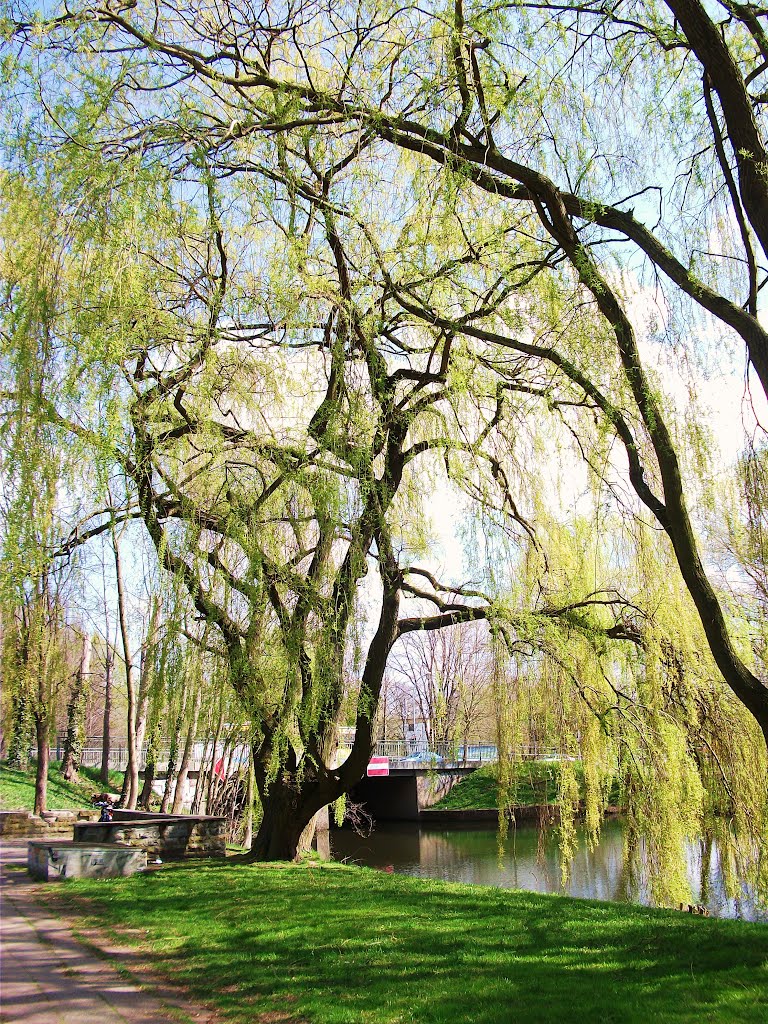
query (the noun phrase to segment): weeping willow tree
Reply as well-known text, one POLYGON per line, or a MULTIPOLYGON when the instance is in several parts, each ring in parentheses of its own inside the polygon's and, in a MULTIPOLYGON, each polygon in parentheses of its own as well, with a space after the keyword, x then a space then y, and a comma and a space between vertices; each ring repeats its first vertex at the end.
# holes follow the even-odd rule
MULTIPOLYGON (((293 857, 307 846, 315 813, 350 789, 365 771, 388 653, 401 636, 495 617, 512 632, 540 618, 550 624, 583 602, 520 608, 512 597, 499 602, 497 587, 486 590, 441 581, 421 562, 430 538, 424 509, 440 464, 501 518, 507 536, 530 536, 533 528, 516 509, 514 471, 502 464, 510 445, 496 427, 524 388, 498 387, 498 379, 455 333, 414 324, 391 291, 387 267, 398 259, 415 286, 443 288, 426 235, 414 227, 406 239, 392 234, 392 210, 366 219, 344 213, 339 201, 358 174, 359 143, 342 133, 334 146, 308 135, 299 151, 277 144, 253 154, 246 188, 224 196, 209 161, 197 155, 186 169, 186 193, 180 195, 166 173, 137 160, 114 166, 64 150, 48 153, 70 216, 57 236, 63 291, 54 319, 63 375, 40 384, 47 426, 63 437, 73 437, 107 482, 116 467, 124 484, 102 490, 108 504, 79 520, 60 550, 66 553, 129 518, 142 521, 161 566, 188 595, 250 723, 254 776, 264 814, 251 853, 265 859, 293 857), (337 723, 351 707, 356 730, 351 753, 341 765, 335 755, 337 723), (366 589, 373 608, 370 640, 362 643, 355 620, 366 589), (351 694, 344 678, 349 649, 359 644, 359 684, 351 694)), ((471 259, 471 247, 443 226, 446 276, 471 259)), ((606 638, 625 639, 619 594, 600 601, 607 614, 606 638)), ((32 195, 39 184, 19 175, 32 195)), ((187 712, 178 692, 178 720, 187 712)))
MULTIPOLYGON (((458 4, 424 11, 364 5, 329 11, 308 2, 287 9, 228 2, 190 24, 172 2, 121 8, 81 6, 50 22, 41 14, 10 26, 15 37, 52 54, 63 48, 70 58, 69 75, 97 52, 109 69, 101 93, 99 139, 115 153, 161 152, 168 162, 206 159, 216 174, 228 178, 262 171, 279 177, 292 151, 303 152, 308 134, 330 146, 345 132, 357 152, 381 154, 374 176, 363 174, 342 201, 358 212, 382 189, 397 204, 391 174, 398 149, 411 155, 407 185, 427 195, 430 162, 446 193, 472 197, 486 236, 493 233, 497 297, 526 276, 513 273, 506 255, 525 237, 532 245, 527 276, 541 275, 578 310, 590 307, 600 351, 589 346, 576 358, 566 340, 537 347, 518 335, 516 310, 495 300, 481 314, 443 305, 431 278, 416 293, 393 271, 390 281, 406 312, 450 334, 465 333, 536 361, 569 383, 576 403, 588 407, 624 449, 629 485, 668 536, 721 675, 768 736, 768 692, 761 669, 742 658, 700 549, 677 441, 637 329, 635 310, 619 282, 625 269, 636 286, 652 288, 665 323, 657 339, 678 347, 713 324, 718 336, 737 339, 765 390, 768 340, 757 315, 758 294, 765 281, 764 163, 766 147, 764 98, 755 84, 764 70, 764 40, 758 16, 726 7, 721 21, 697 4, 638 5, 631 15, 606 10, 601 3, 571 6, 458 4), (122 103, 122 98, 151 84, 161 105, 122 103), (261 139, 275 140, 275 152, 264 160, 258 148, 261 139), (132 75, 125 74, 126 53, 134 54, 132 75)), ((445 218, 425 216, 422 206, 410 220, 404 210, 398 229, 419 231, 437 260, 445 218)), ((463 218, 460 228, 469 240, 477 222, 463 218)), ((691 359, 712 358, 689 345, 691 359)), ((321 176, 313 190, 328 195, 321 176)))
MULTIPOLYGON (((764 779, 768 766, 760 729, 723 681, 708 650, 695 607, 670 561, 663 538, 640 522, 613 522, 610 532, 596 531, 588 519, 566 525, 549 523, 548 567, 535 557, 528 559, 529 578, 518 585, 544 589, 551 604, 577 593, 594 594, 596 581, 621 588, 624 599, 623 625, 633 644, 607 644, 603 608, 593 597, 552 624, 533 618, 528 634, 519 628, 509 637, 503 625, 494 626, 494 683, 498 721, 500 838, 503 842, 513 809, 521 755, 532 732, 558 752, 556 805, 564 883, 579 839, 577 825, 582 819, 588 844, 597 844, 607 806, 616 802, 623 808, 628 896, 643 892, 660 905, 690 901, 692 882, 707 900, 710 868, 717 857, 727 897, 740 900, 747 890, 758 902, 768 898, 765 843, 768 815, 764 779), (699 849, 701 877, 691 878, 691 849, 699 849)), ((543 543, 547 525, 540 521, 540 538, 543 543)))
MULTIPOLYGON (((677 662, 704 693, 710 677, 696 670, 696 649, 675 643, 676 613, 658 617, 642 630, 627 619, 625 595, 604 580, 561 587, 536 526, 551 496, 534 467, 548 459, 552 439, 569 433, 595 487, 596 529, 615 506, 659 529, 691 596, 710 653, 735 697, 765 732, 768 709, 763 665, 739 642, 738 625, 708 570, 690 500, 697 492, 673 395, 647 353, 688 344, 681 327, 707 312, 742 340, 756 363, 765 334, 754 314, 730 297, 732 282, 713 261, 701 275, 690 260, 714 220, 697 221, 674 172, 699 168, 690 130, 666 155, 674 188, 659 185, 667 203, 684 214, 655 234, 624 208, 623 196, 648 186, 636 146, 620 147, 619 121, 636 128, 633 110, 649 99, 616 52, 594 79, 598 98, 615 89, 617 65, 631 106, 596 122, 581 88, 576 126, 560 108, 541 114, 585 55, 569 25, 529 23, 539 15, 457 4, 449 11, 365 10, 358 19, 300 4, 292 12, 225 5, 190 26, 168 5, 83 9, 50 23, 17 24, 15 37, 36 48, 48 73, 61 46, 81 107, 66 109, 56 77, 23 78, 58 104, 56 121, 41 116, 40 144, 50 155, 58 144, 80 176, 70 208, 79 234, 65 245, 66 262, 79 268, 79 296, 69 307, 70 388, 51 402, 48 419, 121 468, 129 500, 109 516, 142 518, 162 565, 186 588, 199 614, 215 629, 235 692, 255 713, 254 766, 265 815, 253 852, 264 857, 291 855, 304 844, 313 812, 345 790, 365 768, 387 652, 403 634, 492 617, 507 649, 547 658, 548 713, 567 737, 584 714, 590 778, 600 777, 595 739, 639 712, 589 699, 590 687, 565 687, 607 662, 601 643, 629 637, 642 680, 625 686, 626 700, 648 710, 649 734, 676 765, 669 807, 696 804, 688 759, 672 755, 690 730, 669 723, 662 683, 677 662), (470 588, 439 579, 424 565, 424 499, 439 471, 456 483, 492 523, 484 585, 470 588), (333 731, 344 700, 343 663, 366 574, 376 578, 373 639, 362 653, 355 747, 343 766, 332 763, 333 731), (670 311, 661 329, 644 330, 631 300, 647 269, 666 275, 670 311), (510 577, 526 566, 493 538, 510 535, 531 545, 529 585, 521 590, 510 577), (99 384, 89 409, 65 401, 94 376, 99 384), (524 68, 512 67, 505 48, 510 38, 518 44, 524 68), (628 277, 623 272, 627 251, 641 254, 628 277)), ((723 734, 742 729, 745 747, 727 740, 764 779, 765 765, 749 726, 721 700, 723 734)), ((723 229, 724 256, 749 245, 749 228, 735 239, 723 229)), ((744 258, 753 295, 755 259, 744 258)), ((568 777, 563 802, 575 803, 568 777)))

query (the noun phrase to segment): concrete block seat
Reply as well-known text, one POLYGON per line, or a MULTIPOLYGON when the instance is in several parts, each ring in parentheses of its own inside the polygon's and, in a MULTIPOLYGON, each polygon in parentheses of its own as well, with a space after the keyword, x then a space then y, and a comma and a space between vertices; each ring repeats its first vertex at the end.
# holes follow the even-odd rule
POLYGON ((112 821, 79 823, 74 826, 75 842, 105 844, 120 843, 143 851, 152 859, 168 860, 194 858, 222 857, 226 856, 226 829, 227 819, 223 817, 200 815, 174 815, 140 811, 130 811, 115 809, 112 821))
POLYGON ((127 876, 147 868, 147 852, 121 844, 106 845, 97 843, 50 839, 29 841, 27 862, 29 874, 35 879, 44 881, 61 880, 66 878, 127 876))

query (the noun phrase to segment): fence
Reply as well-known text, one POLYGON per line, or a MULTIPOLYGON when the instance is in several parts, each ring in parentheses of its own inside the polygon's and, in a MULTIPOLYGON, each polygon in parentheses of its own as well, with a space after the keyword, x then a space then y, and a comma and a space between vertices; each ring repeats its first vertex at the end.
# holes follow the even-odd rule
MULTIPOLYGON (((393 764, 412 765, 446 765, 477 766, 498 761, 498 750, 496 744, 480 743, 464 745, 453 743, 436 743, 431 746, 422 742, 395 740, 382 740, 375 744, 372 755, 388 758, 393 764)), ((521 746, 513 755, 518 758, 536 760, 557 759, 560 755, 554 747, 537 744, 521 746)), ((189 771, 199 771, 204 763, 210 763, 212 752, 209 744, 200 741, 195 744, 189 767, 189 771)), ((126 745, 116 745, 110 748, 109 769, 125 771, 128 761, 128 751, 126 745)), ((100 767, 102 762, 102 747, 85 747, 82 752, 80 763, 86 767, 100 767)), ((155 764, 157 773, 166 771, 170 760, 171 749, 156 751, 155 764)), ((234 748, 231 757, 230 768, 247 762, 248 752, 244 744, 234 748)), ((52 759, 61 759, 64 748, 60 745, 50 751, 52 759)), ((146 763, 147 749, 146 745, 142 751, 138 767, 143 770, 146 763)), ((224 748, 222 744, 215 754, 216 758, 224 756, 224 748)), ((178 768, 180 755, 178 751, 175 764, 178 768)))
MULTIPOLYGON (((405 741, 380 741, 374 746, 373 755, 389 758, 390 762, 404 766, 424 764, 441 765, 477 766, 498 761, 498 749, 495 744, 483 742, 464 745, 455 743, 436 743, 431 746, 423 742, 405 741)), ((514 756, 523 759, 557 759, 558 753, 555 748, 537 744, 527 744, 514 751, 514 756)))
MULTIPOLYGON (((232 768, 247 760, 247 749, 243 744, 233 749, 230 758, 229 751, 225 752, 223 743, 219 745, 214 754, 209 743, 197 742, 194 746, 189 765, 189 771, 199 771, 204 763, 209 764, 212 757, 219 758, 226 756, 232 768)), ((126 745, 115 745, 110 748, 108 767, 112 770, 125 771, 128 763, 128 750, 126 745)), ((102 763, 102 747, 84 747, 81 754, 80 764, 85 767, 100 767, 102 763)), ((167 748, 156 751, 155 758, 155 768, 157 772, 163 772, 167 770, 171 755, 171 750, 167 748)), ((50 748, 51 759, 61 760, 63 753, 63 743, 50 748)), ((144 770, 146 763, 148 748, 144 745, 139 760, 139 769, 144 770)), ((176 756, 176 767, 178 768, 181 757, 180 749, 176 756)))

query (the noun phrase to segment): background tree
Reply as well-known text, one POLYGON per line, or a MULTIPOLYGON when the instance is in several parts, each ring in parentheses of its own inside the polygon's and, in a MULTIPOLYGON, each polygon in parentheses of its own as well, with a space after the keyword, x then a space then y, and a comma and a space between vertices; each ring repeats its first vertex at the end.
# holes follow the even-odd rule
POLYGON ((453 627, 438 631, 412 634, 394 649, 388 665, 390 707, 398 708, 402 737, 407 738, 408 725, 417 719, 424 724, 426 744, 429 750, 450 756, 457 750, 467 750, 470 742, 488 741, 495 732, 495 716, 491 691, 492 663, 487 631, 481 628, 453 627))
POLYGON ((86 710, 91 684, 91 665, 92 641, 90 636, 84 635, 82 639, 82 651, 79 665, 73 681, 67 706, 67 729, 62 760, 62 776, 69 781, 77 778, 81 760, 86 731, 86 710))

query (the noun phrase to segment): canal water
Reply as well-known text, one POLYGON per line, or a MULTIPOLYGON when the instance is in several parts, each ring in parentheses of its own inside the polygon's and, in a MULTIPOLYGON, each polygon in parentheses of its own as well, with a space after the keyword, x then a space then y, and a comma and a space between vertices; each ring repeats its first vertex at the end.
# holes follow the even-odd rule
MULTIPOLYGON (((605 822, 599 846, 590 852, 582 830, 568 885, 561 889, 559 854, 555 830, 524 824, 511 828, 503 854, 499 857, 497 830, 486 827, 425 827, 409 822, 381 822, 367 839, 347 829, 332 829, 330 834, 331 852, 334 859, 379 868, 391 868, 395 872, 419 877, 547 893, 564 892, 575 897, 626 902, 649 903, 648 891, 641 882, 634 882, 625 860, 621 821, 610 819, 605 822)), ((725 893, 717 852, 713 850, 708 875, 708 892, 701 896, 702 844, 693 843, 687 849, 689 875, 694 903, 705 903, 711 915, 768 922, 768 910, 758 908, 751 893, 745 889, 738 899, 729 899, 725 893)))

